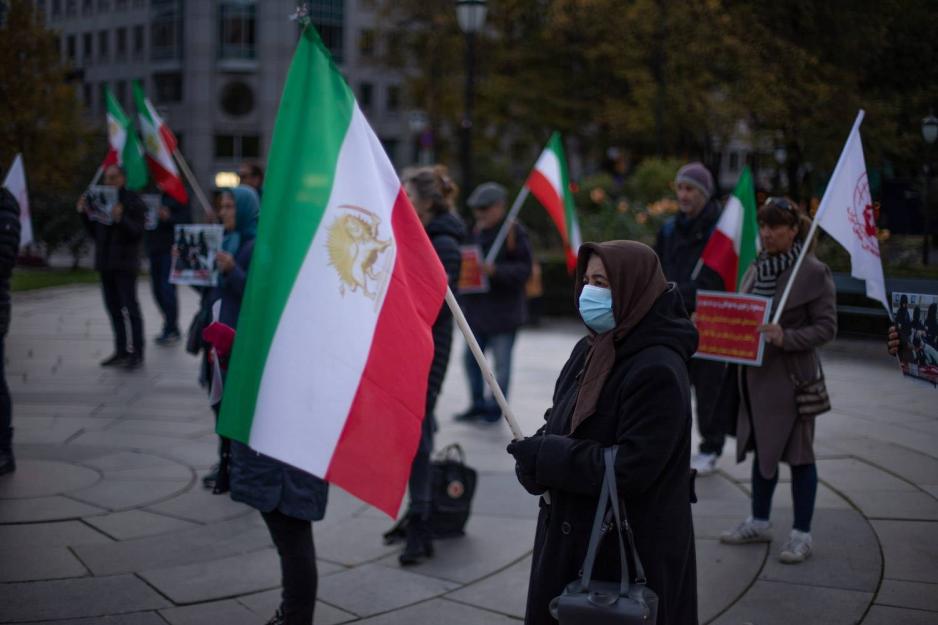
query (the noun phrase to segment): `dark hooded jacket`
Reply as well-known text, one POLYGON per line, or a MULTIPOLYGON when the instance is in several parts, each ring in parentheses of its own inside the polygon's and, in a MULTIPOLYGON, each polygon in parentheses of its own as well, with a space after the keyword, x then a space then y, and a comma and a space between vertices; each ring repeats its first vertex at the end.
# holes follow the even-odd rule
MULTIPOLYGON (((457 216, 451 213, 444 213, 434 217, 426 227, 427 234, 446 272, 450 288, 456 293, 461 261, 460 246, 466 235, 465 226, 457 216)), ((427 395, 429 408, 434 406, 445 376, 450 355, 452 339, 452 314, 444 302, 432 328, 434 347, 434 353, 430 371, 427 395)))
POLYGON ((9 328, 10 318, 10 279, 20 247, 21 227, 19 206, 14 196, 6 188, 0 188, 0 339, 4 336, 9 328))
POLYGON ((720 201, 713 197, 706 205, 701 212, 691 220, 680 214, 669 219, 661 228, 654 248, 660 259, 663 270, 667 279, 675 283, 689 312, 693 312, 695 308, 697 290, 710 290, 721 291, 725 290, 722 280, 718 274, 704 265, 695 279, 691 278, 697 266, 698 262, 722 212, 720 201))
MULTIPOLYGON (((529 625, 555 625, 548 611, 549 602, 579 575, 586 552, 604 469, 602 448, 619 445, 615 468, 618 490, 624 502, 650 588, 660 597, 657 625, 692 625, 697 623, 695 544, 690 505, 692 497, 689 463, 691 436, 689 385, 686 363, 697 348, 697 333, 688 318, 677 289, 671 284, 636 326, 616 345, 615 362, 603 385, 594 413, 568 434, 590 340, 586 337, 575 346, 556 383, 552 407, 547 413, 543 433, 555 435, 546 437, 537 456, 536 482, 550 490, 551 505, 541 504, 535 541, 525 623, 529 625)), ((596 559, 593 579, 615 581, 620 577, 615 537, 607 535, 596 559)))

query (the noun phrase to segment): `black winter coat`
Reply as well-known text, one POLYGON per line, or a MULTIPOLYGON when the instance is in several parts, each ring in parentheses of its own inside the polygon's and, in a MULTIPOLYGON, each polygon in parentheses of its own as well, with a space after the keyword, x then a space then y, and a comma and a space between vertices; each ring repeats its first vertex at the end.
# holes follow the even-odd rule
POLYGON ((118 193, 118 201, 123 207, 123 215, 120 221, 111 225, 107 225, 91 220, 84 213, 82 216, 85 227, 95 244, 95 269, 99 271, 121 271, 138 272, 140 264, 140 247, 144 232, 146 205, 136 193, 125 188, 121 188, 118 193))
POLYGON ((170 210, 170 218, 166 220, 158 220, 156 228, 146 233, 146 247, 148 255, 169 254, 175 241, 175 225, 191 223, 191 212, 188 204, 182 204, 164 192, 161 196, 161 204, 170 210))
MULTIPOLYGON (((650 588, 660 597, 657 625, 696 625, 697 619, 695 546, 690 504, 692 493, 689 468, 691 423, 687 361, 697 349, 697 333, 687 316, 676 290, 672 287, 658 299, 652 310, 617 347, 615 364, 604 385, 595 413, 584 421, 571 436, 567 436, 588 346, 586 338, 578 342, 558 379, 543 433, 559 435, 546 437, 537 456, 536 481, 550 490, 551 505, 540 504, 525 622, 529 625, 557 625, 547 610, 550 601, 581 573, 604 470, 602 448, 619 445, 615 468, 619 494, 623 498, 650 588)), ((619 581, 619 569, 615 537, 607 535, 595 561, 594 580, 619 581)))
MULTIPOLYGON (((495 258, 495 274, 489 277, 490 290, 486 293, 461 295, 460 302, 468 322, 474 333, 490 335, 515 331, 526 322, 527 316, 525 285, 532 272, 533 257, 526 230, 517 220, 513 227, 514 232, 505 241, 495 258)), ((471 233, 467 243, 481 246, 483 256, 488 253, 501 227, 500 223, 496 227, 471 233)))
MULTIPOLYGON (((460 246, 466 235, 465 228, 461 220, 453 213, 445 213, 434 217, 426 227, 426 231, 447 275, 449 286, 456 293, 461 261, 460 246)), ((448 307, 444 302, 432 328, 432 333, 434 344, 434 353, 429 376, 427 395, 428 411, 433 408, 445 377, 451 349, 452 335, 452 315, 448 307)))
POLYGON ((708 267, 702 267, 696 279, 691 279, 701 255, 722 212, 722 208, 718 200, 714 198, 707 203, 701 213, 692 219, 685 218, 683 214, 678 214, 667 221, 660 230, 654 248, 659 257, 666 278, 675 283, 683 299, 688 312, 694 312, 696 305, 696 293, 698 289, 724 291, 723 282, 719 275, 708 267))
POLYGON ((11 316, 10 305, 10 277, 19 252, 21 231, 20 214, 19 206, 14 196, 6 188, 0 188, 0 338, 4 337, 8 330, 11 316))

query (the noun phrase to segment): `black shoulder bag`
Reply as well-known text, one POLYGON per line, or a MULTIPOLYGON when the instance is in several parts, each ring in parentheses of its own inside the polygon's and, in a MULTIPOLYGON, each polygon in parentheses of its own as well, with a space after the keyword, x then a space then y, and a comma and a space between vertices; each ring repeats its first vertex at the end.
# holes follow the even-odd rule
POLYGON ((549 608, 551 615, 559 621, 560 625, 577 625, 585 623, 592 625, 655 625, 657 616, 658 597, 646 584, 645 573, 634 544, 634 537, 626 516, 623 503, 621 512, 614 471, 614 462, 618 447, 604 448, 605 474, 585 560, 582 569, 582 577, 569 583, 563 593, 551 601, 549 608), (621 567, 621 578, 619 582, 597 581, 591 579, 597 551, 603 535, 604 520, 607 516, 608 507, 612 508, 618 542, 621 567), (635 581, 630 574, 626 550, 633 559, 636 571, 635 581), (627 539, 623 539, 623 531, 627 539))

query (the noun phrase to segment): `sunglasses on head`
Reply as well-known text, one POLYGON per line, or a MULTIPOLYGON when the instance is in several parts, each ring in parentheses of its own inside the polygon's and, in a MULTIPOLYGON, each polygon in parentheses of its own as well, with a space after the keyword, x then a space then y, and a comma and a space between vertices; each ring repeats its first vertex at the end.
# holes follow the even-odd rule
POLYGON ((798 208, 793 202, 783 197, 770 197, 765 200, 764 205, 767 206, 774 206, 790 212, 796 216, 798 213, 798 208))

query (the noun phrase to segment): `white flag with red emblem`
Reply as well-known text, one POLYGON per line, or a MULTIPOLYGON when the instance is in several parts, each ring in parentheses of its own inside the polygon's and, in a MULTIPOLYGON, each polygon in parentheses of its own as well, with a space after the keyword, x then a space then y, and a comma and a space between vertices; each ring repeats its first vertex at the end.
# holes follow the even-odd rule
POLYGON ((882 302, 888 312, 889 308, 885 287, 883 270, 878 243, 875 211, 871 198, 859 128, 864 114, 861 110, 847 141, 815 216, 819 226, 847 250, 851 258, 851 276, 865 281, 867 297, 882 302))

